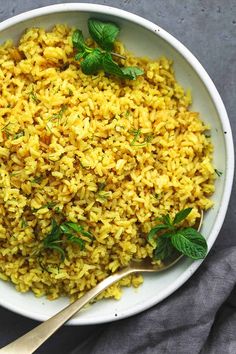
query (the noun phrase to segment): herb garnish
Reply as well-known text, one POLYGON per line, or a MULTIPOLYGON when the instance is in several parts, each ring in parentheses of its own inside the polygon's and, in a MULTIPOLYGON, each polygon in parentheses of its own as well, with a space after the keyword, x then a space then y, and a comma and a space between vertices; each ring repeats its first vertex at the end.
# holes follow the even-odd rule
MULTIPOLYGON (((132 141, 130 143, 131 147, 132 146, 136 145, 136 141, 137 141, 141 133, 141 130, 139 129, 137 130, 133 130, 129 132, 133 135, 134 135, 134 137, 132 141)), ((138 144, 138 146, 142 146, 144 144, 138 144)))
POLYGON ((43 179, 43 176, 37 176, 31 180, 31 183, 34 184, 40 184, 43 179))
POLYGON ((18 131, 20 132, 16 133, 13 139, 14 140, 15 140, 25 135, 24 131, 18 131))
POLYGON ((33 89, 32 89, 30 93, 29 92, 29 96, 35 103, 39 103, 39 100, 36 95, 33 89))
POLYGON ((91 167, 84 165, 84 163, 80 160, 82 159, 78 159, 78 161, 82 169, 88 169, 91 167))
POLYGON ((67 241, 78 244, 80 246, 81 250, 84 249, 85 243, 84 239, 83 239, 78 235, 80 234, 85 237, 87 237, 90 241, 93 238, 91 233, 84 230, 84 227, 76 223, 68 221, 58 224, 53 218, 51 226, 51 230, 48 235, 44 238, 41 250, 40 251, 40 255, 42 252, 42 250, 49 249, 54 250, 59 253, 62 261, 64 260, 66 256, 64 248, 62 246, 65 241, 67 241), (63 240, 63 235, 65 237, 63 240))
POLYGON ((54 207, 54 212, 58 214, 63 214, 62 209, 58 207, 56 207, 55 209, 54 207))
POLYGON ((97 199, 100 201, 104 201, 108 199, 111 194, 111 192, 110 191, 106 191, 104 190, 106 186, 106 183, 104 182, 100 183, 98 183, 97 199))
POLYGON ((142 143, 137 143, 137 141, 139 138, 142 132, 141 133, 141 129, 135 130, 136 129, 128 131, 134 136, 134 137, 132 141, 130 143, 131 146, 139 146, 139 147, 147 145, 147 143, 152 142, 150 141, 154 138, 153 137, 152 135, 145 135, 144 138, 144 142, 142 143))
POLYGON ((52 202, 48 202, 50 203, 45 204, 38 208, 33 208, 31 209, 33 213, 45 208, 51 209, 55 208, 53 207, 58 203, 52 202))
POLYGON ((67 107, 66 105, 63 105, 58 113, 54 113, 50 119, 50 121, 58 120, 57 121, 58 125, 59 125, 65 111, 66 111, 67 107))
POLYGON ((9 137, 11 133, 10 128, 9 130, 9 126, 13 123, 9 122, 0 130, 3 131, 5 133, 7 138, 9 138, 9 137))
POLYGON ((24 228, 28 226, 27 220, 23 217, 21 218, 20 227, 23 228, 24 228))
POLYGON ((94 41, 99 45, 102 49, 110 51, 113 49, 114 42, 118 35, 120 30, 118 26, 115 24, 111 22, 107 22, 107 23, 94 19, 89 19, 88 22, 88 26, 89 32, 94 41))
POLYGON ((214 170, 218 177, 221 177, 222 176, 223 172, 219 171, 218 169, 214 169, 214 170))
MULTIPOLYGON (((62 106, 59 112, 58 113, 54 113, 51 118, 50 118, 46 124, 46 126, 51 133, 53 133, 51 127, 52 129, 52 122, 49 126, 49 123, 54 121, 57 120, 57 125, 59 126, 61 121, 63 117, 64 112, 68 109, 67 105, 62 105, 62 106)), ((66 122, 63 123, 66 124, 66 122)))
POLYGON ((152 196, 156 201, 160 199, 161 197, 161 193, 154 193, 152 196))
POLYGON ((204 237, 195 229, 191 227, 181 228, 177 225, 180 223, 190 214, 192 208, 188 208, 182 210, 176 214, 173 220, 170 218, 169 214, 163 216, 157 219, 161 223, 153 227, 150 231, 147 238, 150 243, 155 247, 153 257, 157 260, 163 260, 170 257, 177 251, 193 259, 202 259, 206 256, 207 252, 207 243, 204 237))
POLYGON ((130 111, 127 110, 125 113, 125 118, 128 118, 130 115, 130 111))
POLYGON ((106 186, 106 183, 104 182, 100 182, 102 183, 98 183, 98 191, 103 191, 106 186))
POLYGON ((83 73, 87 75, 91 75, 95 74, 100 70, 104 70, 105 73, 114 75, 124 79, 136 80, 137 76, 144 74, 143 70, 137 67, 121 67, 113 60, 112 55, 114 56, 123 57, 116 53, 112 52, 113 47, 120 30, 118 26, 114 23, 110 22, 103 22, 99 20, 95 19, 88 19, 88 26, 89 32, 93 40, 102 48, 94 48, 90 47, 86 44, 81 30, 75 30, 72 37, 72 42, 74 47, 78 51, 74 58, 78 60, 82 59, 81 63, 80 63, 83 73))

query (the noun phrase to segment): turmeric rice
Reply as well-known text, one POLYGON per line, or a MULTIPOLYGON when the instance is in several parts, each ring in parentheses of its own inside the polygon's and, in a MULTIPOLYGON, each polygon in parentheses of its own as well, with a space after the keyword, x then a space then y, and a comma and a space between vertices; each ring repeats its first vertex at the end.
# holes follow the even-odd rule
MULTIPOLYGON (((155 218, 166 213, 173 215, 187 206, 193 208, 187 219, 188 225, 193 225, 199 216, 199 210, 206 210, 212 206, 211 195, 214 191, 214 168, 212 164, 213 145, 206 133, 209 129, 196 112, 191 112, 191 94, 176 81, 172 61, 164 57, 154 60, 147 58, 137 58, 126 50, 123 44, 117 41, 115 45, 116 52, 126 56, 126 64, 138 66, 144 70, 144 74, 133 81, 108 76, 101 72, 96 75, 88 76, 82 73, 79 62, 75 60, 71 40, 73 29, 65 25, 57 25, 49 31, 39 28, 31 28, 25 31, 16 46, 10 39, 0 46, 0 269, 0 278, 13 283, 19 292, 33 291, 35 295, 55 299, 61 296, 68 296, 73 300, 81 296, 103 279, 127 264, 133 259, 142 259, 152 255, 153 247, 145 240, 155 218), (66 258, 62 263, 56 250, 46 250, 39 257, 37 252, 43 240, 50 230, 52 219, 69 221, 80 224, 93 235, 93 239, 85 242, 84 250, 74 243, 65 243, 66 258)), ((141 274, 127 277, 103 292, 100 297, 120 298, 123 286, 139 286, 143 280, 141 274)))

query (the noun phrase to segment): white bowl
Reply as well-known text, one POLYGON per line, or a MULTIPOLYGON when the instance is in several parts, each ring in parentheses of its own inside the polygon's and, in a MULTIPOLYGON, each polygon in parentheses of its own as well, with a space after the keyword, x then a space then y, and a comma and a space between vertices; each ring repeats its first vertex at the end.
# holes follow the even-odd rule
MULTIPOLYGON (((209 123, 212 127, 211 134, 215 149, 214 156, 214 165, 223 172, 222 176, 216 180, 216 190, 212 198, 215 205, 204 217, 202 232, 206 237, 210 250, 215 241, 225 218, 232 186, 234 169, 234 153, 232 135, 228 117, 223 103, 211 79, 196 58, 175 38, 158 26, 136 15, 114 8, 100 5, 75 3, 49 6, 24 13, 0 23, 1 42, 11 38, 17 40, 25 29, 32 26, 38 26, 48 28, 57 23, 66 23, 70 25, 79 27, 87 36, 87 19, 92 16, 116 22, 121 28, 120 39, 125 43, 126 47, 137 55, 147 55, 152 58, 164 55, 174 60, 174 67, 177 79, 184 87, 191 89, 193 96, 192 110, 198 111, 205 122, 209 123)), ((202 261, 195 261, 185 258, 173 268, 161 274, 145 275, 144 284, 137 291, 132 288, 125 289, 121 301, 111 300, 103 300, 82 311, 68 323, 72 324, 93 324, 111 321, 127 317, 140 312, 156 304, 168 296, 181 286, 196 270, 200 265, 202 261)), ((62 298, 55 301, 49 301, 44 298, 37 298, 31 293, 22 294, 17 292, 11 284, 0 281, 0 305, 22 315, 38 320, 45 320, 63 308, 68 304, 68 299, 62 298)))

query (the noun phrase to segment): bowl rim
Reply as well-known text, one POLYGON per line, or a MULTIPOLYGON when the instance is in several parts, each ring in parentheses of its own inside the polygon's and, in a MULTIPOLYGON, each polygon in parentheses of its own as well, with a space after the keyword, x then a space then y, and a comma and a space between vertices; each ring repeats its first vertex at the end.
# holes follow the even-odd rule
MULTIPOLYGON (((234 169, 234 147, 232 133, 228 116, 223 102, 218 91, 215 86, 211 78, 195 56, 176 38, 161 27, 146 19, 140 16, 124 10, 114 7, 105 5, 88 3, 63 3, 43 7, 21 13, 0 23, 0 32, 9 28, 19 23, 46 15, 55 13, 72 12, 90 12, 108 16, 114 16, 134 23, 150 31, 160 37, 176 50, 190 65, 197 74, 203 83, 215 106, 215 108, 219 116, 223 131, 228 133, 224 137, 226 152, 226 166, 222 202, 218 212, 216 221, 207 240, 209 251, 213 245, 219 233, 224 221, 230 199, 231 191, 233 185, 234 169)), ((77 325, 87 325, 103 323, 125 318, 132 316, 152 307, 166 298, 174 292, 188 280, 198 268, 204 260, 200 260, 194 262, 171 284, 162 292, 162 296, 157 299, 154 298, 124 312, 119 314, 117 318, 106 316, 96 321, 89 319, 83 319, 75 318, 69 321, 68 324, 77 325)), ((16 313, 35 320, 43 321, 47 319, 45 315, 33 315, 22 309, 13 305, 4 303, 0 299, 0 305, 16 313)))

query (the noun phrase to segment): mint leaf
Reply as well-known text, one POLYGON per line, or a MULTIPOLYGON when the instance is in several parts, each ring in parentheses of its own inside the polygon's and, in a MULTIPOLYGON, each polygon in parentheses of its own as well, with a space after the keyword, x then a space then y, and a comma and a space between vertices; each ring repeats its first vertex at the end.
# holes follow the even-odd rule
POLYGON ((80 238, 76 233, 80 233, 85 236, 92 240, 92 234, 84 230, 83 226, 72 222, 65 222, 59 225, 53 218, 51 225, 51 230, 43 240, 43 245, 42 250, 39 251, 39 257, 41 254, 43 249, 51 249, 57 251, 61 257, 62 262, 65 258, 66 254, 64 248, 62 247, 66 239, 63 240, 63 234, 68 241, 79 244, 80 248, 83 249, 84 247, 85 241, 80 238))
POLYGON ((90 239, 92 238, 92 234, 89 232, 84 230, 84 227, 76 223, 72 222, 65 222, 61 224, 60 227, 63 233, 67 233, 71 234, 71 232, 75 232, 80 233, 85 236, 89 237, 90 239))
POLYGON ((173 228, 173 223, 171 219, 169 214, 165 214, 167 215, 164 215, 155 219, 160 222, 161 222, 166 225, 167 225, 171 228, 173 228))
POLYGON ((170 227, 174 224, 173 223, 168 213, 166 216, 165 214, 162 218, 163 222, 170 227))
POLYGON ((89 32, 91 36, 94 40, 102 49, 107 50, 109 51, 113 49, 114 43, 115 40, 119 32, 119 28, 115 23, 109 22, 103 22, 99 20, 95 19, 89 19, 88 22, 88 26, 89 32))
POLYGON ((147 238, 150 243, 154 248, 153 254, 155 259, 164 259, 169 257, 171 252, 173 256, 174 249, 183 254, 193 259, 201 259, 205 257, 207 253, 208 248, 207 243, 204 237, 196 229, 189 227, 180 229, 176 225, 185 219, 191 212, 192 208, 187 208, 182 210, 176 214, 173 221, 168 214, 156 219, 162 224, 157 225, 152 228, 148 234, 147 238), (173 250, 170 250, 172 246, 173 250))
POLYGON ((223 172, 219 171, 218 169, 214 169, 214 170, 218 177, 221 177, 222 176, 223 172))
POLYGON ((83 51, 90 50, 88 51, 92 50, 86 45, 82 32, 82 31, 77 29, 77 30, 74 31, 72 37, 72 41, 73 47, 77 48, 79 50, 85 52, 83 51))
POLYGON ((81 250, 83 250, 85 245, 84 239, 83 241, 80 237, 79 237, 75 235, 71 234, 67 234, 66 236, 68 241, 75 243, 79 245, 81 250))
POLYGON ((88 54, 87 52, 80 52, 75 55, 75 60, 77 60, 77 61, 81 59, 82 58, 86 57, 88 54))
POLYGON ((81 68, 84 74, 88 75, 97 73, 102 67, 102 62, 103 54, 100 49, 96 48, 90 53, 89 53, 81 63, 81 68))
POLYGON ((60 254, 61 258, 61 261, 64 261, 66 256, 65 253, 65 251, 61 247, 56 245, 55 243, 52 243, 48 245, 47 246, 46 248, 55 250, 56 251, 60 254))
POLYGON ((141 69, 137 67, 123 67, 122 69, 121 67, 122 74, 123 72, 124 77, 129 79, 134 80, 139 76, 144 74, 144 71, 141 69))
POLYGON ((159 231, 169 229, 169 226, 164 224, 161 224, 156 226, 150 230, 147 237, 148 241, 152 243, 152 241, 159 231))
POLYGON ((33 213, 34 213, 42 209, 47 208, 50 210, 53 209, 54 205, 55 207, 57 203, 53 202, 50 202, 46 204, 41 206, 42 207, 37 208, 33 208, 31 209, 33 213))
POLYGON ((173 219, 173 224, 177 224, 184 220, 190 213, 192 210, 192 208, 187 208, 182 210, 176 214, 174 220, 173 219))
POLYGON ((51 231, 46 237, 43 241, 43 248, 46 249, 51 249, 56 251, 60 254, 61 258, 61 260, 62 262, 65 258, 65 252, 63 249, 59 244, 62 243, 62 240, 60 239, 62 235, 62 233, 59 226, 55 220, 53 218, 51 226, 51 231))
POLYGON ((175 251, 175 250, 169 238, 164 238, 161 236, 157 238, 157 242, 156 243, 157 245, 155 250, 154 251, 154 259, 159 260, 164 260, 171 257, 175 251))
POLYGON ((60 225, 61 232, 66 236, 67 240, 71 242, 76 243, 80 246, 81 249, 85 249, 84 248, 85 241, 82 239, 77 235, 75 235, 79 233, 82 234, 84 236, 89 237, 87 238, 92 239, 92 234, 84 230, 83 226, 73 222, 65 222, 60 225))
POLYGON ((114 62, 110 53, 106 53, 103 55, 102 62, 103 70, 107 73, 121 77, 125 76, 124 75, 121 69, 118 64, 115 61, 114 62))
POLYGON ((25 135, 24 131, 19 131, 18 134, 17 132, 13 138, 13 140, 19 139, 21 137, 25 135))
POLYGON ((51 242, 58 241, 60 238, 62 234, 60 228, 60 227, 54 219, 53 218, 51 225, 51 231, 46 237, 43 241, 44 246, 47 247, 51 242))
POLYGON ((66 222, 62 224, 61 223, 61 228, 62 230, 67 229, 73 230, 73 231, 77 232, 81 232, 83 230, 83 226, 80 225, 76 223, 72 222, 66 222))
POLYGON ((80 62, 81 69, 85 75, 92 75, 96 73, 102 68, 106 73, 114 75, 124 79, 128 79, 135 80, 138 76, 144 74, 143 70, 136 67, 120 67, 112 58, 111 54, 119 57, 124 59, 126 58, 117 53, 112 53, 111 50, 113 49, 114 43, 119 32, 119 27, 115 23, 111 22, 103 22, 99 20, 95 19, 89 19, 88 24, 89 32, 91 36, 102 49, 96 48, 95 49, 87 46, 83 36, 82 31, 78 29, 74 31, 72 37, 72 41, 73 47, 77 49, 78 51, 75 56, 75 60, 85 59, 80 62))
POLYGON ((119 66, 112 58, 111 54, 109 53, 105 53, 103 54, 102 63, 103 69, 106 73, 114 75, 124 79, 129 79, 133 80, 137 78, 138 75, 142 75, 143 74, 143 70, 135 67, 119 67, 119 66))
POLYGON ((196 230, 192 228, 187 228, 179 230, 177 232, 172 235, 171 240, 172 245, 180 252, 189 257, 196 260, 197 259, 202 259, 206 257, 208 246, 207 248, 207 243, 204 237, 196 230))

